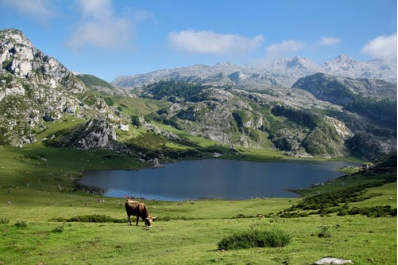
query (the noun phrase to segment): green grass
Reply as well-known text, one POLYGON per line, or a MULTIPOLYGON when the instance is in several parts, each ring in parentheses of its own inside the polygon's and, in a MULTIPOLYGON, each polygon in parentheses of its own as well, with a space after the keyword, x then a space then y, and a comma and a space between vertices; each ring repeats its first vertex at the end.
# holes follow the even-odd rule
POLYGON ((88 87, 102 86, 110 89, 113 90, 113 89, 112 85, 105 81, 95 76, 86 74, 81 74, 76 76, 79 79, 88 87))
POLYGON ((130 116, 133 115, 144 116, 150 113, 155 112, 160 109, 168 106, 171 104, 168 102, 142 98, 134 98, 118 96, 105 95, 113 100, 113 107, 121 106, 121 112, 130 116))
POLYGON ((63 225, 63 229, 59 229, 60 223, 44 222, 28 222, 27 227, 21 228, 10 225, 0 225, 2 240, 0 244, 0 261, 5 264, 129 264, 133 261, 138 264, 269 264, 310 264, 325 256, 339 257, 353 260, 355 264, 396 264, 396 218, 383 218, 379 219, 358 217, 352 218, 315 218, 288 219, 276 222, 271 219, 255 219, 221 220, 215 219, 162 222, 155 223, 152 229, 145 229, 143 225, 138 227, 109 223, 68 223, 63 225), (245 231, 254 226, 259 230, 277 229, 283 231, 291 236, 291 243, 283 248, 255 248, 239 250, 218 251, 218 243, 221 239, 238 231, 245 231), (318 237, 319 229, 324 226, 330 227, 330 238, 318 237))

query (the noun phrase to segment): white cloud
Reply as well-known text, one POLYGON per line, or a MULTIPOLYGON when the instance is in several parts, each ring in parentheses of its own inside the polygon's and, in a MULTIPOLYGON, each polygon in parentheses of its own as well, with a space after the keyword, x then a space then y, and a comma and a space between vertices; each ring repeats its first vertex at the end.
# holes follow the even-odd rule
POLYGON ((319 43, 322 45, 331 46, 336 45, 341 42, 341 39, 330 37, 323 37, 320 41, 319 43))
POLYGON ((269 59, 271 59, 281 57, 289 53, 296 52, 303 49, 306 46, 304 42, 299 41, 295 40, 288 40, 280 43, 274 44, 266 47, 267 57, 269 59))
POLYGON ((125 49, 129 47, 131 39, 131 27, 128 22, 122 19, 102 19, 98 21, 89 21, 77 26, 75 30, 73 35, 66 44, 69 48, 75 49, 79 49, 85 46, 92 46, 112 50, 125 49))
POLYGON ((55 16, 56 14, 55 8, 52 1, 46 0, 0 0, 0 4, 6 5, 17 10, 19 12, 33 17, 43 22, 55 16))
POLYGON ((258 35, 253 38, 248 38, 240 35, 228 34, 221 34, 211 31, 203 31, 185 30, 183 31, 170 33, 168 37, 170 46, 175 49, 184 51, 189 53, 210 54, 223 54, 240 53, 255 49, 259 47, 263 43, 264 39, 262 35, 258 35))
POLYGON ((66 43, 67 47, 77 50, 87 46, 96 47, 111 50, 125 50, 131 48, 137 21, 138 22, 149 18, 151 14, 142 10, 131 12, 123 16, 119 16, 116 14, 112 5, 112 0, 76 0, 78 11, 82 15, 82 20, 75 28, 72 36, 66 43))
POLYGON ((387 36, 384 35, 376 37, 376 38, 370 41, 363 47, 361 51, 366 54, 367 54, 376 59, 396 59, 397 57, 397 33, 387 36))
POLYGON ((103 17, 112 17, 113 13, 112 2, 111 0, 79 0, 78 3, 80 9, 84 16, 88 17, 92 17, 97 19, 101 19, 103 17))

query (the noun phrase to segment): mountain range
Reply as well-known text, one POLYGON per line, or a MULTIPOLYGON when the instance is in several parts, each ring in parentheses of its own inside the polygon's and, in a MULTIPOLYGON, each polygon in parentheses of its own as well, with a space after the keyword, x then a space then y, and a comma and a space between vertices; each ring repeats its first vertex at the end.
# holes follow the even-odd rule
POLYGON ((136 88, 163 80, 174 80, 200 83, 204 85, 227 85, 238 86, 245 89, 261 89, 273 87, 290 87, 300 78, 319 72, 342 77, 379 79, 394 83, 398 82, 396 73, 397 65, 395 61, 389 61, 375 60, 367 62, 356 61, 343 54, 330 61, 320 64, 315 63, 309 59, 297 56, 293 58, 283 58, 253 65, 239 66, 227 62, 219 63, 214 66, 198 65, 187 67, 154 71, 149 73, 130 76, 121 76, 116 78, 112 83, 114 86, 126 88, 136 88))
POLYGON ((131 77, 119 77, 110 84, 94 76, 73 74, 58 61, 39 50, 18 30, 0 30, 0 145, 24 146, 39 140, 45 145, 59 148, 96 149, 107 149, 128 154, 145 160, 170 159, 205 156, 210 153, 243 152, 243 148, 282 151, 291 156, 312 156, 339 157, 351 155, 367 159, 374 159, 396 150, 397 115, 396 108, 396 66, 379 61, 357 62, 343 55, 321 65, 300 57, 286 58, 257 67, 239 66, 228 63, 220 63, 212 67, 203 65, 162 70, 131 77), (211 141, 205 146, 200 145, 204 141, 211 141), (59 126, 61 130, 48 129, 59 126))

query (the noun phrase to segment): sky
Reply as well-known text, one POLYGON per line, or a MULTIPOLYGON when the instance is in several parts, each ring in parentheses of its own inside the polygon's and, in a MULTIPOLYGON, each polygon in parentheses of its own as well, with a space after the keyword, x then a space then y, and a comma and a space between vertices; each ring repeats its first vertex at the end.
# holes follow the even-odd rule
POLYGON ((0 0, 0 29, 15 28, 21 30, 28 39, 40 50, 58 60, 70 70, 85 74, 93 74, 107 81, 111 81, 120 75, 132 75, 162 69, 188 66, 198 64, 214 65, 219 62, 229 62, 240 65, 250 65, 285 57, 301 56, 320 63, 330 60, 343 53, 356 60, 365 61, 376 59, 397 59, 397 0, 202 0, 198 1, 180 0, 0 0))

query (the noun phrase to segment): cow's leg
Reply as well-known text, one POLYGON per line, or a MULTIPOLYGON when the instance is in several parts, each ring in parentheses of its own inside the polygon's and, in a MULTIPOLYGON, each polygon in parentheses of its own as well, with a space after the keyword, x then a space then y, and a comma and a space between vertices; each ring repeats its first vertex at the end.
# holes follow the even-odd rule
POLYGON ((127 216, 128 216, 127 220, 127 224, 130 225, 131 225, 131 221, 129 213, 127 216))
POLYGON ((137 216, 136 222, 136 226, 138 226, 139 220, 139 216, 137 216))

